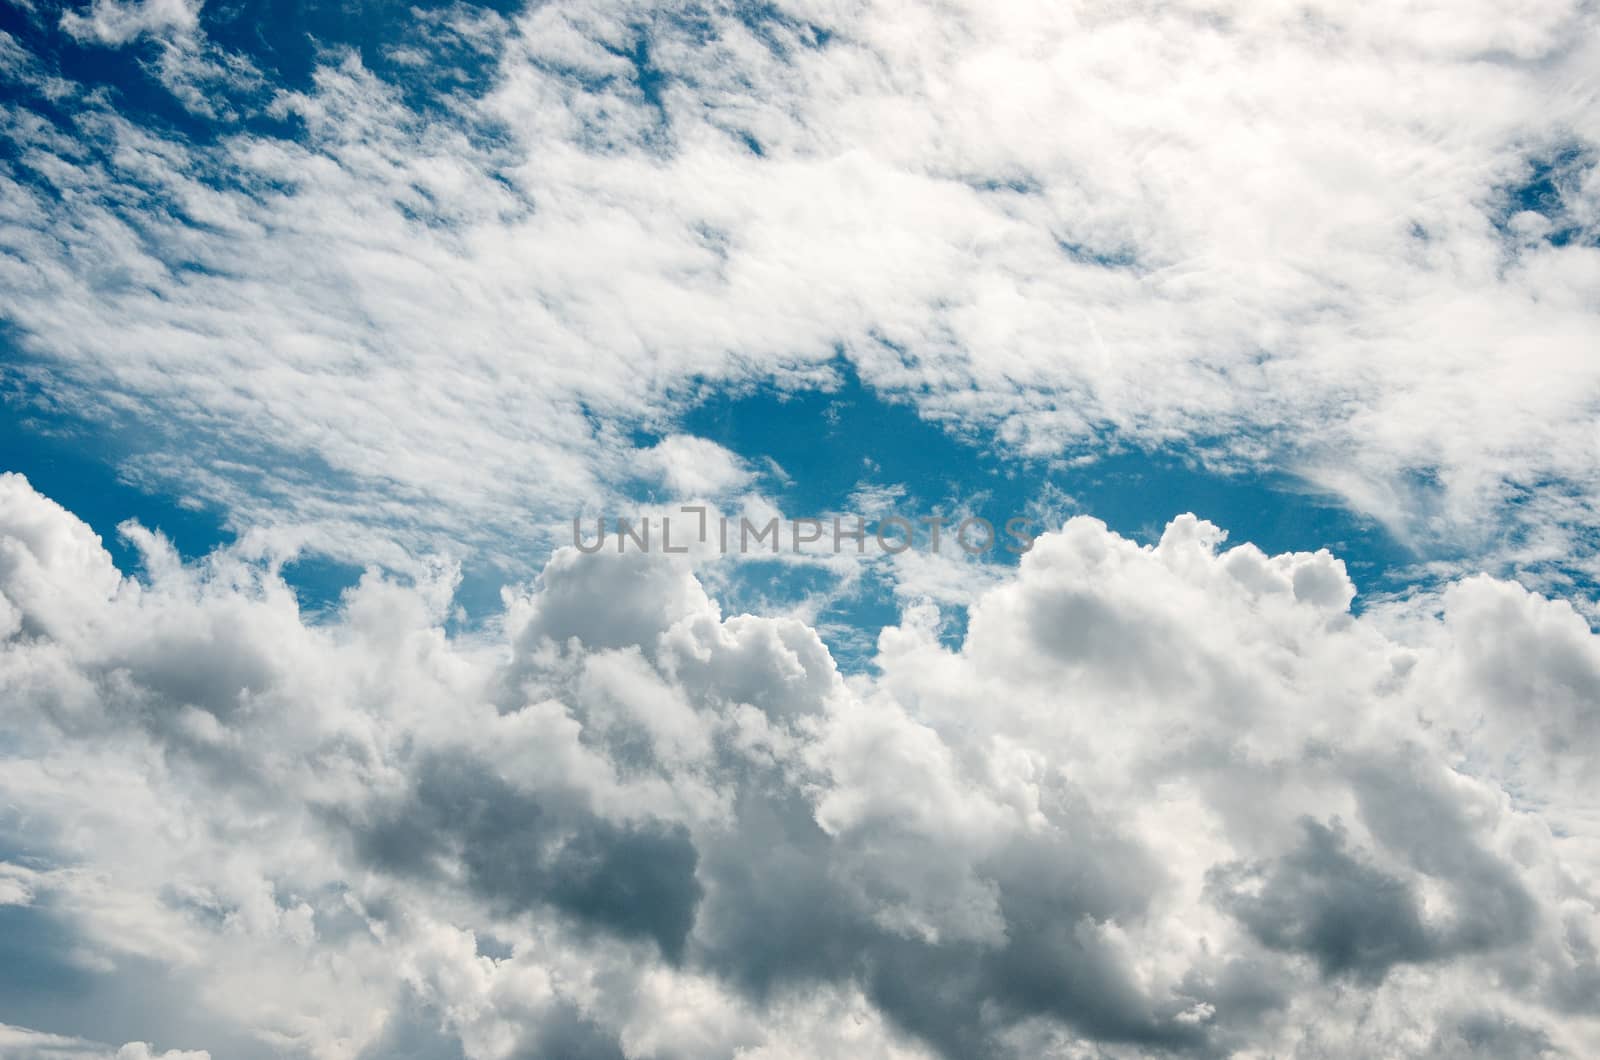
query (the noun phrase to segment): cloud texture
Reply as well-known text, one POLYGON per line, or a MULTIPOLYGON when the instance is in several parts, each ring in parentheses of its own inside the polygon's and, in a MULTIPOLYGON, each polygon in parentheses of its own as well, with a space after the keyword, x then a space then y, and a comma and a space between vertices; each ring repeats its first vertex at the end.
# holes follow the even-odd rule
POLYGON ((228 1055, 403 1056, 1575 1056, 1600 1049, 1593 999, 1600 988, 1600 820, 1594 800, 1600 643, 1570 606, 1484 576, 1451 585, 1438 612, 1350 615, 1351 584, 1328 552, 1269 556, 1188 515, 1172 521, 1157 546, 1139 546, 1082 517, 1042 538, 1017 571, 980 597, 958 650, 942 646, 927 608, 882 633, 872 675, 842 679, 816 633, 796 620, 723 615, 690 572, 663 557, 557 554, 533 585, 508 597, 501 636, 444 633, 451 576, 409 586, 369 575, 328 622, 308 625, 273 570, 223 551, 187 567, 133 523, 148 576, 121 575, 85 525, 12 474, 0 479, 0 682, 6 947, 26 950, 40 974, 100 1001, 93 1037, 228 1055))
MULTIPOLYGON (((0 474, 0 1051, 29 1059, 650 1057, 1589 1057, 1600 1055, 1600 642, 1581 613, 1599 576, 1600 35, 1588 0, 1357 4, 1226 0, 1134 5, 844 0, 424 6, 342 21, 316 5, 10 1, 0 16, 0 384, 7 415, 105 441, 127 479, 226 521, 237 540, 189 560, 137 521, 120 529, 138 559, 121 570, 88 525, 17 474, 0 474), (1170 450, 1224 469, 1290 476, 1383 523, 1432 575, 1408 600, 1365 601, 1330 552, 1269 555, 1188 514, 1142 545, 1087 517, 1057 522, 1015 569, 908 554, 890 563, 810 556, 840 580, 881 578, 900 612, 833 637, 815 596, 788 615, 733 613, 737 574, 690 558, 550 551, 551 532, 626 499, 778 515, 762 484, 793 473, 685 429, 685 409, 757 387, 829 388, 848 378, 1004 461, 1072 468, 1114 452, 1170 450), (367 570, 329 609, 301 605, 284 574, 294 555, 333 557, 367 570), (460 622, 461 562, 486 558, 513 574, 496 615, 460 622), (823 633, 864 662, 838 667, 823 633)), ((866 473, 833 502, 879 512, 910 494, 866 473)))
MULTIPOLYGON (((228 10, 106 0, 83 12, 34 12, 32 40, 6 36, 0 269, 32 399, 134 428, 132 474, 219 505, 241 527, 274 526, 365 562, 383 541, 493 551, 619 489, 636 458, 629 427, 658 423, 706 384, 816 381, 842 354, 869 384, 953 428, 1044 459, 1115 445, 1200 447, 1227 465, 1288 470, 1385 521, 1427 559, 1461 557, 1513 570, 1593 573, 1600 372, 1591 353, 1597 328, 1596 12, 1575 0, 1453 5, 1200 2, 1154 7, 968 3, 600 4, 563 0, 505 14, 457 5, 388 20, 358 46, 261 43, 228 10), (63 68, 61 32, 105 61, 121 44, 201 126, 63 68)), ((674 482, 687 491, 735 484, 716 475, 674 482)))

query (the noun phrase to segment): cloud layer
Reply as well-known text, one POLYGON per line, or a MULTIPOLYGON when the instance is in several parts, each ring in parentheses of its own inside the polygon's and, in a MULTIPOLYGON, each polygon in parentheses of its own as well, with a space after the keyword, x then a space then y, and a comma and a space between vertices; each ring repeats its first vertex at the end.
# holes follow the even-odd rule
POLYGON ((1352 615, 1343 564, 1326 552, 1269 556, 1188 515, 1172 521, 1157 546, 1138 546, 1081 517, 1041 539, 1016 572, 980 597, 958 650, 941 645, 931 608, 915 609, 880 638, 874 674, 842 679, 816 633, 796 620, 723 615, 689 570, 658 557, 558 553, 531 587, 508 598, 501 634, 445 634, 451 577, 408 585, 369 575, 325 623, 308 625, 273 570, 225 551, 187 567, 135 523, 123 528, 145 553, 146 578, 125 577, 78 519, 11 474, 0 479, 0 794, 7 946, 28 952, 35 975, 99 1000, 89 1037, 238 1056, 1222 1056, 1590 1056, 1600 1045, 1592 1001, 1600 987, 1600 814, 1594 800, 1600 643, 1570 606, 1484 576, 1451 585, 1439 611, 1352 615))
MULTIPOLYGON (((275 526, 363 562, 397 536, 411 548, 496 549, 621 488, 636 458, 629 429, 659 424, 705 383, 815 380, 842 353, 870 385, 949 425, 1043 459, 1121 444, 1201 446, 1227 464, 1290 470, 1386 521, 1425 557, 1593 573, 1597 451, 1597 150, 1594 10, 1567 0, 1457 6, 1209 3, 1114 10, 1100 6, 801 2, 765 6, 550 3, 508 15, 454 6, 391 22, 358 52, 332 44, 290 63, 290 41, 246 46, 226 11, 105 1, 84 13, 37 10, 29 34, 4 38, 3 279, 30 395, 131 428, 135 475, 219 505, 241 527, 275 526), (105 60, 119 45, 203 122, 188 127, 138 95, 61 66, 61 32, 105 60)), ((733 483, 717 476, 676 482, 685 491, 733 483)))

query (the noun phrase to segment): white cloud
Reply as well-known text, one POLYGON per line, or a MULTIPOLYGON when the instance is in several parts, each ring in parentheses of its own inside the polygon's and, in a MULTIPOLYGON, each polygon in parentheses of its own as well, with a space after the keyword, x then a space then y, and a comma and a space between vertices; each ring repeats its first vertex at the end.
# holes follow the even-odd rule
MULTIPOLYGON (((502 19, 429 21, 409 47, 433 47, 453 33, 493 65, 489 91, 438 98, 442 113, 418 111, 353 56, 327 58, 310 90, 278 94, 272 113, 304 120, 304 141, 233 131, 211 146, 170 139, 93 105, 74 116, 73 143, 13 119, 29 178, 7 174, 4 278, 24 344, 81 405, 106 399, 181 438, 134 470, 218 502, 243 525, 311 528, 322 548, 358 559, 395 535, 412 546, 504 549, 552 512, 607 498, 637 461, 619 424, 657 423, 698 384, 811 377, 841 349, 871 385, 1035 455, 1075 451, 1103 432, 1140 445, 1234 436, 1241 460, 1299 472, 1386 520, 1409 540, 1521 568, 1591 563, 1596 480, 1595 235, 1593 12, 1577 3, 1386 6, 1382 13, 1237 1, 1111 13, 1093 7, 792 3, 749 18, 715 7, 699 23, 661 9, 573 1, 502 19), (1557 225, 1576 226, 1562 244, 1531 238, 1511 191, 1562 157, 1557 225), (648 94, 627 55, 648 45, 648 94)), ((79 20, 117 36, 169 9, 101 5, 79 20)), ((253 103, 221 89, 207 97, 238 109, 253 103)))
POLYGON ((197 0, 95 0, 87 15, 69 10, 62 15, 61 26, 70 34, 81 39, 92 39, 104 45, 121 45, 141 36, 186 35, 195 33, 199 24, 198 15, 201 5, 197 0))
POLYGON ((1268 556, 1189 516, 1174 520, 1157 546, 1138 546, 1081 517, 1041 539, 1016 572, 975 600, 965 643, 952 650, 915 618, 883 632, 874 672, 841 679, 816 634, 796 620, 723 616, 686 567, 658 557, 558 554, 534 588, 510 601, 504 635, 444 633, 441 588, 365 578, 330 621, 307 625, 271 570, 224 551, 193 567, 153 558, 145 582, 121 577, 81 523, 12 475, 0 479, 0 596, 21 617, 0 647, 0 799, 6 844, 25 843, 28 924, 51 924, 60 949, 35 955, 123 997, 151 967, 174 993, 145 998, 139 1038, 233 1055, 391 1056, 441 1034, 474 1058, 518 1055, 1053 1055, 1225 1054, 1592 1055, 1600 1043, 1592 1005, 1600 927, 1592 704, 1600 645, 1569 607, 1492 578, 1467 579, 1444 592, 1442 608, 1353 617, 1343 564, 1326 553, 1268 556))
POLYGON ((210 1060, 210 1054, 204 1051, 188 1051, 172 1050, 161 1052, 152 1050, 148 1043, 134 1042, 115 1048, 71 1037, 38 1032, 0 1023, 0 1046, 4 1046, 7 1056, 20 1060, 210 1060))
POLYGON ((650 473, 660 478, 672 496, 687 500, 700 499, 726 495, 748 485, 753 477, 737 455, 709 440, 681 434, 673 434, 640 453, 640 465, 650 473))

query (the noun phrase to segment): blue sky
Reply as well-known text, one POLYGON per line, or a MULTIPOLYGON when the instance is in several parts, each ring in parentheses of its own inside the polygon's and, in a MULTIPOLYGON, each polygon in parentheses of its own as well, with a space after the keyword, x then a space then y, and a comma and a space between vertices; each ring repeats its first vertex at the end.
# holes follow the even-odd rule
POLYGON ((0 0, 0 969, 0 1055, 60 1059, 966 1056, 1588 1057, 1598 1053, 1600 610, 1600 25, 1580 0, 1366 6, 1202 0, 1150 9, 958 2, 225 4, 202 0, 0 0), (1030 517, 1040 540, 1028 555, 939 553, 585 554, 570 548, 572 520, 662 518, 688 504, 729 519, 1030 517))
MULTIPOLYGON (((1430 558, 1397 542, 1383 527, 1287 474, 1208 463, 1208 451, 1098 451, 1094 445, 1049 459, 1018 457, 982 435, 965 437, 920 417, 910 403, 880 398, 843 362, 833 377, 814 389, 750 386, 698 395, 660 431, 640 430, 634 443, 643 449, 672 434, 687 434, 720 444, 755 470, 762 489, 794 518, 857 512, 859 491, 874 487, 901 490, 893 508, 922 528, 922 519, 971 511, 1002 527, 1011 516, 1024 515, 1036 535, 1068 515, 1091 515, 1131 539, 1154 544, 1172 514, 1194 512, 1269 552, 1331 550, 1343 559, 1362 593, 1383 597, 1433 582, 1418 566, 1430 558)), ((23 394, 5 425, 9 470, 19 472, 94 528, 123 567, 136 568, 139 554, 116 531, 128 519, 161 531, 185 557, 198 558, 236 539, 224 510, 167 496, 154 484, 131 479, 122 468, 123 453, 141 445, 136 427, 118 433, 71 415, 30 410, 23 394)), ((359 578, 362 567, 307 551, 285 566, 282 574, 308 612, 325 613, 359 578)), ((829 586, 834 578, 771 562, 755 564, 734 587, 752 595, 731 595, 729 606, 779 607, 829 586)), ((824 609, 822 619, 874 634, 898 618, 892 584, 867 583, 824 609)), ((474 563, 464 556, 463 621, 474 622, 498 611, 499 583, 527 572, 474 563)), ((531 569, 564 539, 529 541, 526 562, 531 569)), ((674 500, 644 479, 636 495, 645 503, 674 500)), ((999 547, 982 555, 982 562, 1014 563, 1017 555, 999 547)), ((833 645, 848 663, 862 661, 850 642, 833 645)), ((633 518, 624 500, 608 516, 633 518)))

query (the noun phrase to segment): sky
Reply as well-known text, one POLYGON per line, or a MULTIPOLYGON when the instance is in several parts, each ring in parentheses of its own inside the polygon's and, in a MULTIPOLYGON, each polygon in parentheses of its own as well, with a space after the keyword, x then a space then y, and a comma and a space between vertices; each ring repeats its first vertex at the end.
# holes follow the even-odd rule
POLYGON ((1600 1053, 1600 16, 1589 0, 1218 1, 1136 4, 865 0, 344 4, 182 0, 0 1, 0 1056, 31 1060, 698 1058, 1591 1057, 1600 1053), (693 525, 685 507, 733 524, 779 522, 777 551, 619 549, 616 522, 693 525), (944 519, 943 547, 796 541, 800 525, 944 519), (950 529, 972 517, 1027 525, 1031 548, 963 551, 950 529))

